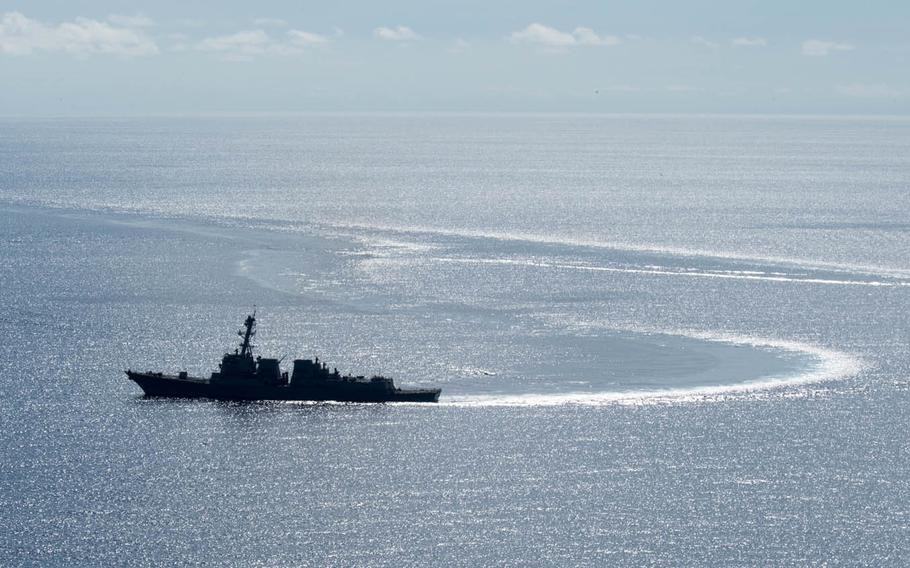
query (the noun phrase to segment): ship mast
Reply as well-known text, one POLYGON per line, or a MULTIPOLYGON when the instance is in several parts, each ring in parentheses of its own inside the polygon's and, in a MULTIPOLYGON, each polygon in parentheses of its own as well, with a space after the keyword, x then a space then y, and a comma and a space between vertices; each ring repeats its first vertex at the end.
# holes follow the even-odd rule
POLYGON ((250 341, 255 334, 255 309, 253 313, 247 317, 244 323, 245 331, 243 330, 238 331, 239 336, 243 337, 240 353, 241 357, 248 357, 252 358, 252 350, 253 346, 250 341))

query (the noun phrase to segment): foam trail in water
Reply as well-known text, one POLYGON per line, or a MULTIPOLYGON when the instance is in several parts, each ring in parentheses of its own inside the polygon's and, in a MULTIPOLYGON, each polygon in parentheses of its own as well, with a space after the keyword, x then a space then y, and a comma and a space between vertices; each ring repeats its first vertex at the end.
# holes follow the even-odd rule
POLYGON ((633 405, 664 403, 694 402, 720 399, 727 395, 737 395, 843 379, 856 375, 864 366, 863 362, 850 354, 800 342, 688 331, 663 331, 649 330, 644 333, 658 333, 765 349, 775 349, 808 355, 816 361, 809 369, 791 374, 767 377, 759 380, 721 385, 675 389, 664 389, 586 393, 475 395, 444 397, 440 403, 455 406, 535 406, 620 404, 633 405))
POLYGON ((910 270, 861 264, 821 261, 771 255, 767 256, 711 250, 619 242, 610 242, 549 236, 530 233, 458 229, 440 229, 422 226, 406 227, 360 223, 336 223, 324 227, 340 231, 372 231, 402 235, 423 235, 447 237, 460 237, 515 242, 523 242, 550 245, 572 246, 630 252, 661 254, 676 257, 708 258, 797 267, 885 277, 910 278, 910 270))
POLYGON ((438 257, 432 260, 445 263, 484 264, 493 264, 563 269, 571 269, 583 271, 689 277, 782 282, 791 282, 830 285, 890 287, 910 286, 910 281, 853 280, 807 277, 782 273, 763 273, 755 271, 708 271, 695 269, 673 270, 662 267, 608 267, 513 259, 481 259, 438 257))

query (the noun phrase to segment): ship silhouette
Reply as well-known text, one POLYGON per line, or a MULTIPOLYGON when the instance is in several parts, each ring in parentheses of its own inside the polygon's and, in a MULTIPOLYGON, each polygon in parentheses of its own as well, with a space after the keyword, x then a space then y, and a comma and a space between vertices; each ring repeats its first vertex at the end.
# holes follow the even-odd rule
POLYGON ((282 372, 279 359, 254 357, 252 340, 256 332, 255 312, 246 318, 243 328, 237 333, 243 338, 238 350, 224 355, 218 371, 212 373, 209 378, 193 377, 184 372, 173 375, 156 372, 126 371, 128 378, 138 384, 147 397, 206 398, 225 400, 337 401, 342 402, 437 402, 441 388, 397 388, 391 378, 377 375, 371 377, 342 375, 335 369, 331 370, 317 358, 293 360, 293 374, 289 377, 287 372, 282 372))

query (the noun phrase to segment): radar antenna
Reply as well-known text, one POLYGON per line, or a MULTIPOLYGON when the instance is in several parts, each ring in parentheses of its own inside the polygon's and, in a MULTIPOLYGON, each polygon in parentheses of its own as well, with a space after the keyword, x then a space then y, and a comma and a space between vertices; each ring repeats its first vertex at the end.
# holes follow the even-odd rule
POLYGON ((244 337, 241 346, 240 355, 243 357, 252 357, 252 350, 254 346, 252 345, 251 341, 256 332, 255 331, 255 308, 254 312, 245 319, 244 326, 245 330, 238 331, 239 336, 244 337))

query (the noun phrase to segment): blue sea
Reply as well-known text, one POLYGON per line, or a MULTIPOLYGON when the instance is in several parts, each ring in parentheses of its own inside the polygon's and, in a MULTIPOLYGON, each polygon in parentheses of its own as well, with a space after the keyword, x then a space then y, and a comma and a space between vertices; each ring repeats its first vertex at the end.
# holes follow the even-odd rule
POLYGON ((910 554, 910 119, 883 117, 329 114, 189 117, 0 119, 0 566, 906 566, 910 554), (122 373, 126 368, 207 375, 236 344, 236 329, 254 308, 258 317, 257 353, 286 359, 317 357, 344 372, 393 376, 399 385, 442 387, 440 404, 241 403, 148 399, 122 373))

